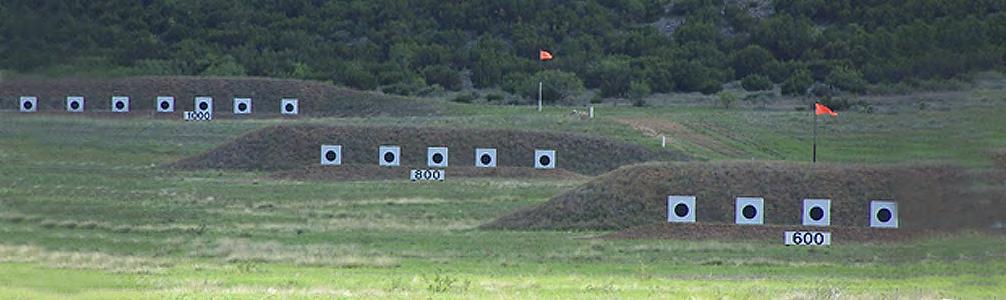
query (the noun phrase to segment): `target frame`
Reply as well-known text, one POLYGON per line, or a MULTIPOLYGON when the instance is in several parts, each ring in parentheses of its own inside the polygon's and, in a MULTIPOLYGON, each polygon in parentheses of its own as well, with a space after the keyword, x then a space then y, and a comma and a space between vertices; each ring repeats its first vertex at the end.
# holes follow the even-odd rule
POLYGON ((295 98, 285 98, 281 99, 280 106, 280 110, 281 114, 286 115, 299 115, 299 100, 295 98))
POLYGON ((111 111, 115 113, 128 113, 130 110, 130 98, 127 96, 112 96, 110 104, 111 111))
POLYGON ((379 149, 378 161, 380 166, 395 167, 400 166, 401 154, 401 147, 392 145, 388 145, 386 146, 380 146, 379 149), (389 153, 393 155, 391 160, 388 160, 388 155, 389 153))
POLYGON ((534 167, 537 169, 556 169, 556 151, 548 149, 536 149, 534 152, 534 167))
POLYGON ((692 195, 669 195, 667 198, 667 221, 670 223, 696 223, 696 196, 692 195))
POLYGON ((253 110, 252 102, 252 98, 233 98, 233 114, 238 115, 242 115, 251 114, 253 110))
POLYGON ((427 156, 427 167, 435 167, 444 168, 449 165, 449 152, 448 147, 428 147, 427 156), (439 162, 436 161, 436 155, 442 155, 439 162))
POLYGON ((81 96, 66 96, 66 108, 67 112, 77 113, 84 112, 85 110, 86 101, 85 97, 81 96), (74 106, 78 106, 75 109, 74 106))
POLYGON ((213 109, 213 98, 205 96, 199 96, 194 98, 194 102, 193 111, 201 113, 212 113, 213 109))
POLYGON ((764 198, 760 197, 737 197, 735 200, 735 224, 748 225, 763 225, 764 223, 765 210, 764 205, 764 198), (753 209, 753 215, 751 214, 753 209))
POLYGON ((175 98, 172 96, 157 96, 155 101, 156 111, 159 113, 169 113, 174 112, 175 108, 175 98))
POLYGON ((831 199, 804 199, 803 202, 802 225, 807 226, 820 226, 825 227, 830 226, 831 199), (820 213, 820 218, 814 218, 820 213), (822 209, 816 212, 815 208, 822 209))
POLYGON ((897 202, 889 200, 872 200, 870 203, 870 227, 875 228, 899 228, 899 218, 897 202), (885 209, 887 212, 886 216, 888 219, 884 222, 882 213, 885 209))
POLYGON ((342 145, 337 145, 323 144, 320 148, 320 165, 342 165, 342 145), (334 158, 329 157, 330 152, 334 154, 334 158))
POLYGON ((21 96, 18 103, 19 111, 22 112, 27 113, 38 112, 38 100, 36 96, 21 96), (26 104, 29 106, 26 108, 26 104))
POLYGON ((497 164, 497 148, 475 148, 475 166, 481 168, 496 168, 497 164), (484 162, 483 156, 488 156, 488 162, 484 162))

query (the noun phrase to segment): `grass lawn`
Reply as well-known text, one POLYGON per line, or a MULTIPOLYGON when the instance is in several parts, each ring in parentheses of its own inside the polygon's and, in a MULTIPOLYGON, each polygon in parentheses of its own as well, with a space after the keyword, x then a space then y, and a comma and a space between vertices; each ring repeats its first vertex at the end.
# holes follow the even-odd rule
MULTIPOLYGON (((596 238, 605 232, 525 232, 477 230, 476 226, 514 209, 541 202, 583 181, 549 181, 460 179, 439 183, 414 183, 406 181, 298 182, 265 180, 260 173, 204 171, 184 172, 161 169, 158 165, 201 152, 248 131, 282 122, 278 120, 219 121, 199 123, 144 119, 104 119, 70 116, 0 112, 0 298, 238 299, 363 297, 368 298, 740 298, 989 298, 1006 295, 1006 237, 965 234, 899 244, 837 244, 828 248, 788 248, 776 243, 716 241, 615 241, 596 238)), ((314 119, 297 122, 328 124, 382 124, 519 128, 589 133, 659 147, 659 139, 625 122, 677 133, 668 145, 702 159, 751 159, 806 160, 809 155, 809 115, 805 112, 720 110, 701 108, 601 108, 593 121, 566 116, 570 108, 548 108, 540 115, 528 107, 450 105, 448 116, 418 118, 314 119)), ((863 163, 944 160, 975 167, 989 166, 986 150, 1006 146, 1006 109, 972 109, 912 112, 893 115, 846 113, 822 126, 820 156, 824 160, 863 163)))

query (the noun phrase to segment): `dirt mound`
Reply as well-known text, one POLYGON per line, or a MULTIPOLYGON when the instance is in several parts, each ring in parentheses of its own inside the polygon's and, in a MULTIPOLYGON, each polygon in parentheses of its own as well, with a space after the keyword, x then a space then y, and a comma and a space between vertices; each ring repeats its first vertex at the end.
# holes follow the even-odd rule
POLYGON ((406 98, 348 89, 321 82, 283 79, 253 78, 156 77, 134 77, 113 79, 24 79, 0 81, 0 110, 17 110, 19 96, 38 96, 40 112, 65 112, 65 97, 70 96, 84 96, 88 112, 110 111, 110 98, 114 96, 131 96, 130 112, 156 111, 155 100, 157 96, 173 96, 176 100, 175 114, 180 115, 182 111, 193 110, 193 100, 195 96, 210 96, 214 98, 215 117, 232 118, 232 98, 237 97, 249 97, 253 99, 253 114, 248 117, 279 116, 280 98, 290 97, 299 99, 299 115, 318 116, 416 116, 437 115, 441 112, 439 106, 406 98))
POLYGON ((733 223, 735 198, 741 196, 760 196, 765 198, 765 224, 801 224, 802 198, 827 198, 832 200, 831 221, 834 226, 868 226, 869 200, 874 199, 895 199, 899 204, 900 224, 902 228, 939 228, 984 227, 998 220, 1006 220, 1006 190, 1000 188, 974 188, 973 174, 961 168, 937 165, 923 166, 872 166, 813 164, 771 162, 722 162, 718 163, 653 163, 624 167, 599 177, 575 189, 559 195, 545 203, 514 212, 482 226, 493 229, 621 229, 667 220, 666 195, 676 194, 697 196, 696 211, 697 221, 705 223, 733 223))
POLYGON ((782 243, 784 231, 823 231, 832 232, 832 244, 840 244, 846 242, 896 242, 938 234, 937 232, 927 230, 899 229, 886 229, 863 227, 831 226, 826 228, 791 225, 763 225, 759 226, 728 224, 677 223, 659 223, 634 227, 606 235, 602 238, 613 239, 663 239, 686 240, 704 240, 712 238, 727 240, 745 240, 768 241, 782 243))
MULTIPOLYGON (((395 168, 383 167, 375 165, 345 165, 337 167, 325 166, 311 166, 300 169, 278 172, 270 174, 271 178, 278 179, 301 180, 312 180, 316 181, 329 180, 347 181, 356 180, 399 180, 408 178, 408 172, 412 169, 427 169, 425 165, 405 166, 395 168)), ((454 166, 445 171, 445 181, 454 178, 490 177, 511 178, 537 178, 560 179, 572 179, 581 178, 584 176, 568 171, 559 169, 549 170, 541 170, 525 167, 513 167, 479 168, 472 166, 454 166)))
MULTIPOLYGON (((342 144, 343 165, 377 165, 378 147, 382 145, 397 145, 401 147, 401 165, 406 166, 425 166, 427 147, 436 146, 450 147, 448 175, 457 167, 474 166, 474 148, 497 148, 497 167, 532 167, 534 149, 556 149, 556 168, 583 174, 594 175, 609 171, 623 165, 653 160, 685 160, 686 156, 673 152, 652 150, 639 145, 615 141, 610 139, 576 134, 511 130, 422 127, 372 127, 354 126, 332 127, 307 125, 289 126, 281 125, 266 128, 247 134, 203 154, 176 162, 171 167, 187 169, 231 169, 272 171, 298 169, 319 164, 320 144, 342 144)), ((508 171, 500 171, 496 174, 504 174, 508 171)))

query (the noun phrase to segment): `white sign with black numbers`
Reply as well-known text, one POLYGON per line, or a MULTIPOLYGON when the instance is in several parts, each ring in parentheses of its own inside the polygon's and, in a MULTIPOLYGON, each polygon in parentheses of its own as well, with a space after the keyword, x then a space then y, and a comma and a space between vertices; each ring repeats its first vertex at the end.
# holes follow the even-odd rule
POLYGON ((820 246, 831 245, 831 232, 809 231, 784 231, 784 244, 788 246, 792 245, 801 246, 820 246))
POLYGON ((444 170, 434 169, 427 169, 423 170, 410 170, 410 181, 443 181, 445 178, 445 174, 444 170))

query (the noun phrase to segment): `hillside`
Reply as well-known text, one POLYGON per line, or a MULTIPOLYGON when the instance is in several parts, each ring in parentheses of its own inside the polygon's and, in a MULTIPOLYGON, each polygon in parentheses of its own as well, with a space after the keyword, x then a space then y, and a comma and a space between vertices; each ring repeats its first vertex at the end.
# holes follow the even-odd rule
POLYGON ((85 96, 87 112, 110 111, 111 96, 131 96, 131 111, 154 111, 156 96, 174 96, 176 100, 175 115, 180 115, 182 111, 193 110, 194 96, 210 96, 214 98, 216 117, 228 117, 232 115, 232 99, 236 97, 248 97, 253 99, 252 116, 279 115, 280 98, 299 98, 300 115, 315 116, 362 117, 367 116, 428 116, 441 114, 441 106, 402 97, 370 92, 364 92, 315 81, 257 78, 193 77, 137 77, 113 79, 85 79, 81 78, 0 80, 0 108, 15 110, 20 96, 38 96, 39 111, 64 112, 66 96, 85 96))
POLYGON ((725 82, 746 79, 754 90, 776 83, 788 94, 801 94, 815 81, 843 91, 862 93, 868 85, 945 79, 1003 65, 1006 46, 1006 18, 1001 1, 914 0, 910 1, 773 1, 736 0, 528 1, 407 1, 403 0, 305 1, 136 1, 114 2, 74 0, 53 2, 9 1, 0 4, 0 68, 28 74, 121 76, 164 75, 252 76, 324 80, 364 90, 378 89, 408 95, 467 88, 497 88, 529 98, 536 93, 537 78, 546 81, 546 101, 557 101, 575 97, 583 88, 599 90, 602 97, 636 97, 673 91, 715 93, 725 82), (537 62, 537 50, 550 49, 556 58, 548 63, 537 62))
POLYGON ((869 220, 868 206, 871 199, 894 199, 898 201, 901 226, 914 229, 973 227, 985 227, 1006 217, 1005 187, 995 179, 1003 176, 977 175, 956 167, 935 165, 907 166, 880 166, 786 163, 774 162, 731 162, 697 163, 653 163, 624 167, 601 176, 577 188, 561 194, 542 204, 513 212, 483 226, 496 229, 620 229, 663 222, 667 217, 666 195, 696 195, 696 216, 699 223, 734 223, 734 198, 741 196, 762 196, 765 200, 765 223, 776 225, 800 224, 802 198, 827 198, 832 200, 832 224, 836 226, 866 226, 869 220), (977 178, 985 178, 980 187, 974 184, 977 178))
MULTIPOLYGON (((297 126, 280 125, 266 128, 249 133, 205 153, 178 161, 172 167, 187 169, 218 169, 274 171, 281 170, 301 169, 319 164, 319 151, 321 143, 343 145, 343 165, 377 165, 378 147, 382 145, 396 145, 401 147, 402 168, 426 166, 426 148, 432 146, 449 146, 449 172, 454 166, 463 167, 474 165, 474 148, 497 148, 497 165, 501 167, 533 167, 533 153, 535 149, 556 149, 556 169, 591 175, 609 171, 623 165, 654 160, 687 160, 687 156, 671 151, 655 151, 642 146, 587 135, 501 129, 466 129, 458 128, 371 126, 347 126, 333 127, 301 125, 297 126)), ((309 178, 312 171, 309 167, 304 175, 288 174, 280 177, 309 178)), ((342 171, 339 167, 329 167, 332 173, 342 171)))

